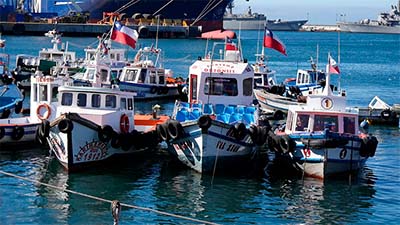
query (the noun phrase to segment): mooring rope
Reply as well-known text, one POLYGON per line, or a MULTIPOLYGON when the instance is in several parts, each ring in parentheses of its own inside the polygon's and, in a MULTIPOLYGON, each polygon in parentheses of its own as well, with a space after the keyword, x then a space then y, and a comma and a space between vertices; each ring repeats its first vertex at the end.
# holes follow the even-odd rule
MULTIPOLYGON (((53 185, 30 179, 10 173, 0 170, 0 173, 5 175, 33 183, 48 187, 59 190, 65 192, 82 196, 88 198, 112 204, 114 202, 111 200, 109 200, 102 198, 71 190, 53 185)), ((143 207, 121 203, 120 204, 120 205, 126 207, 144 211, 147 211, 155 213, 180 219, 185 220, 201 223, 213 225, 215 225, 218 223, 215 223, 198 219, 188 217, 174 214, 172 213, 164 212, 159 210, 143 207)))

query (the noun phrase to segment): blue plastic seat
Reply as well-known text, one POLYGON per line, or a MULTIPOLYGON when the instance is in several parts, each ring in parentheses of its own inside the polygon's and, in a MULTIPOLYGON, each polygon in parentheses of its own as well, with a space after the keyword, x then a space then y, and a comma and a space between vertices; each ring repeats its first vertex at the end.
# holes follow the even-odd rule
POLYGON ((202 109, 202 104, 200 103, 193 103, 192 106, 192 108, 195 108, 202 109))
POLYGON ((215 114, 220 114, 224 112, 225 106, 226 105, 220 104, 216 104, 215 107, 215 114))
POLYGON ((245 113, 243 116, 242 121, 245 125, 249 125, 254 123, 254 115, 249 113, 245 113))
POLYGON ((193 110, 193 111, 189 113, 189 120, 196 120, 200 117, 201 113, 200 109, 196 108, 194 109, 193 110))
POLYGON ((253 114, 256 110, 256 108, 252 106, 249 106, 245 108, 245 113, 248 113, 253 114))
POLYGON ((180 102, 180 106, 184 108, 189 108, 190 106, 190 104, 186 102, 180 102))
POLYGON ((203 113, 206 114, 213 114, 214 113, 213 110, 214 112, 212 104, 205 104, 204 107, 203 113))
POLYGON ((236 113, 244 114, 245 110, 245 107, 243 106, 237 106, 235 110, 236 113))
POLYGON ((243 115, 239 113, 235 113, 231 115, 229 121, 230 124, 235 123, 241 121, 242 121, 242 119, 243 115))
POLYGON ((183 108, 177 112, 176 119, 177 120, 181 122, 182 122, 186 121, 189 115, 189 112, 185 109, 187 108, 183 108))
POLYGON ((229 106, 225 107, 224 113, 226 114, 230 114, 234 113, 235 109, 233 106, 229 106))
POLYGON ((228 114, 217 114, 216 120, 221 122, 228 123, 229 123, 230 115, 228 114))

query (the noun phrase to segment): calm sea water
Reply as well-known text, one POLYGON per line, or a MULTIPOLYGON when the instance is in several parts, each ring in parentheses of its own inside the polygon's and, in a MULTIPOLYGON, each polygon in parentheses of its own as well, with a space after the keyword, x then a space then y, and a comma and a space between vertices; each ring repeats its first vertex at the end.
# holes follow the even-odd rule
MULTIPOLYGON (((336 179, 323 182, 313 179, 283 178, 272 178, 266 174, 231 176, 218 176, 200 175, 179 166, 166 155, 161 154, 147 159, 138 159, 115 165, 110 165, 69 175, 49 153, 47 149, 36 148, 26 149, 0 149, 0 170, 12 173, 23 177, 110 200, 117 199, 126 204, 135 205, 222 224, 263 224, 267 223, 290 224, 312 224, 316 223, 341 224, 397 224, 400 207, 400 130, 396 127, 375 126, 370 130, 379 140, 376 156, 369 159, 363 171, 350 182, 346 179, 336 179)), ((366 106, 376 94, 389 104, 400 103, 400 35, 388 35, 347 34, 343 32, 340 36, 340 52, 341 86, 347 90, 350 106, 366 106)), ((0 202, 1 224, 113 224, 109 204, 14 178, 0 174, 0 202)), ((316 60, 316 50, 319 45, 319 66, 323 67, 327 61, 327 53, 331 52, 334 58, 338 59, 338 33, 305 33, 275 32, 286 45, 288 53, 286 57, 270 49, 266 50, 271 68, 277 71, 277 76, 279 80, 294 76, 298 68, 308 68, 310 55, 316 60)), ((159 40, 159 46, 164 49, 165 67, 173 69, 176 76, 186 77, 189 65, 199 56, 203 56, 206 44, 205 40, 159 40)), ((195 224, 193 222, 139 210, 123 207, 120 224, 195 224)), ((12 65, 15 65, 15 54, 37 54, 38 50, 51 45, 47 37, 25 37, 3 36, 7 41, 6 52, 12 55, 12 65)), ((253 62, 257 51, 258 32, 241 32, 244 56, 253 62)), ((96 42, 95 38, 62 38, 69 43, 69 49, 77 52, 83 58, 82 48, 96 42)), ((136 108, 138 112, 149 112, 152 104, 159 103, 163 106, 163 113, 169 114, 172 109, 172 102, 154 102, 137 103, 136 108)), ((151 45, 152 40, 139 40, 142 45, 151 45)), ((133 58, 135 52, 130 50, 129 57, 133 58)))

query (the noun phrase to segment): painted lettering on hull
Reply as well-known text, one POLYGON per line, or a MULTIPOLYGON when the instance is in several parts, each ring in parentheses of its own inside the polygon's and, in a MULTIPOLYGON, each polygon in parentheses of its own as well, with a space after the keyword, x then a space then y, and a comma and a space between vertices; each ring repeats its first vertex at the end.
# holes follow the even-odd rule
POLYGON ((106 143, 99 141, 92 140, 94 141, 87 143, 83 146, 79 147, 80 149, 78 153, 74 156, 76 162, 85 161, 95 161, 105 159, 108 154, 106 143))
POLYGON ((227 144, 223 141, 218 141, 216 145, 216 149, 228 151, 233 152, 238 152, 240 148, 240 146, 239 145, 231 144, 227 144))

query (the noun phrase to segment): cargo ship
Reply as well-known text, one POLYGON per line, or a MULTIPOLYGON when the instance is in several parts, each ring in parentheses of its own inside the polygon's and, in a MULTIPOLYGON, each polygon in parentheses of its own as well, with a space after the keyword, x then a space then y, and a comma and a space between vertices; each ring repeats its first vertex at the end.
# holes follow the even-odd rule
POLYGON ((233 14, 232 9, 233 8, 232 4, 228 4, 228 9, 223 19, 223 25, 224 29, 235 30, 262 30, 265 26, 274 31, 298 31, 308 20, 295 20, 285 21, 280 19, 272 20, 268 20, 264 14, 257 13, 253 13, 249 5, 247 12, 243 14, 233 14))
POLYGON ((227 5, 233 0, 142 0, 83 0, 79 1, 31 0, 27 1, 15 0, 2 0, 0 4, 0 13, 2 22, 10 19, 10 13, 26 12, 40 14, 48 14, 57 13, 58 16, 64 15, 72 10, 89 13, 89 22, 96 22, 102 19, 104 12, 113 12, 124 13, 125 16, 130 18, 135 15, 140 14, 153 17, 160 14, 162 18, 173 20, 180 20, 185 21, 188 25, 197 26, 202 26, 202 31, 204 32, 223 28, 223 18, 227 5))

